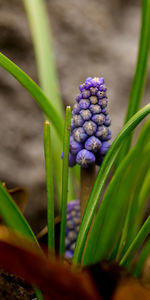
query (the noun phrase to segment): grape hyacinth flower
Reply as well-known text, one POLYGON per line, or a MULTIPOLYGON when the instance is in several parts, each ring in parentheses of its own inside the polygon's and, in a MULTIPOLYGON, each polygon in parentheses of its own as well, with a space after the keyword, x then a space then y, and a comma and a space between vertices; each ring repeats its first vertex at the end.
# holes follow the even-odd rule
POLYGON ((79 86, 80 92, 76 98, 76 102, 73 107, 72 113, 71 126, 70 146, 69 163, 70 168, 76 164, 79 164, 83 168, 87 168, 93 164, 101 165, 102 161, 110 146, 109 142, 108 142, 111 138, 111 132, 109 128, 111 122, 109 114, 108 105, 108 99, 106 95, 107 87, 106 89, 104 78, 100 78, 96 77, 94 78, 88 77, 84 83, 79 86))
POLYGON ((80 202, 79 200, 75 200, 70 202, 67 204, 67 214, 66 229, 65 248, 65 256, 67 259, 71 259, 73 255, 76 241, 80 225, 80 202))

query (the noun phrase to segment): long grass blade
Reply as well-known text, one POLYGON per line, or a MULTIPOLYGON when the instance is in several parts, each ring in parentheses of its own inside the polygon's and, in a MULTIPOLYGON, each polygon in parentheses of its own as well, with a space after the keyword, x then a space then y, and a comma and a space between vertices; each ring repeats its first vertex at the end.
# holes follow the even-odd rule
MULTIPOLYGON (((148 65, 148 61, 150 49, 150 1, 148 0, 142 0, 142 9, 141 28, 139 44, 138 54, 135 73, 134 76, 130 93, 129 101, 125 120, 125 123, 137 112, 140 106, 145 85, 148 65)), ((122 145, 119 157, 117 161, 117 166, 122 160, 122 159, 128 151, 130 147, 132 139, 132 133, 130 133, 130 134, 126 139, 122 145)))
POLYGON ((48 246, 49 250, 53 253, 55 252, 55 245, 54 226, 54 202, 53 185, 53 181, 52 162, 52 148, 50 132, 50 125, 49 121, 45 121, 44 126, 43 134, 44 138, 44 144, 45 162, 46 176, 47 196, 47 206, 48 234, 48 246))
MULTIPOLYGON (((136 235, 141 225, 142 220, 143 216, 143 210, 140 204, 139 203, 139 196, 141 189, 142 183, 144 183, 147 172, 148 166, 150 161, 149 156, 149 152, 146 158, 146 152, 143 153, 144 145, 148 146, 150 139, 150 120, 148 120, 144 125, 143 127, 137 143, 135 147, 135 152, 134 156, 135 162, 136 164, 138 161, 139 168, 138 166, 138 171, 135 177, 133 182, 132 189, 129 195, 130 200, 129 201, 130 203, 123 230, 119 248, 118 251, 117 260, 120 260, 128 248, 132 241, 136 235), (139 157, 141 157, 140 162, 139 161, 139 157)), ((125 190, 127 191, 128 187, 125 190)))
POLYGON ((122 259, 120 263, 121 266, 125 267, 129 267, 135 255, 142 245, 144 241, 150 232, 150 216, 149 216, 138 233, 136 237, 126 252, 122 259))
POLYGON ((25 88, 31 95, 32 96, 43 111, 56 130, 62 141, 63 137, 63 131, 64 123, 62 118, 61 117, 52 105, 49 100, 36 83, 24 72, 15 64, 4 55, 0 52, 0 66, 2 67, 12 75, 17 81, 21 83, 21 85, 25 87, 25 88))
MULTIPOLYGON (((135 180, 138 175, 137 169, 142 173, 143 160, 142 162, 141 159, 137 165, 137 154, 140 153, 141 155, 145 154, 145 157, 148 151, 144 151, 142 146, 139 148, 135 146, 123 161, 120 165, 112 179, 107 189, 103 199, 103 204, 99 208, 92 228, 89 237, 83 257, 83 264, 87 264, 94 263, 102 259, 108 259, 106 260, 114 259, 115 255, 117 251, 117 247, 121 234, 125 218, 127 212, 133 185, 135 180)), ((150 159, 145 158, 145 165, 147 166, 150 159)))
POLYGON ((70 128, 71 118, 71 109, 69 105, 66 109, 65 127, 64 134, 63 154, 63 166, 62 185, 62 202, 61 215, 61 221, 60 240, 60 255, 62 256, 64 255, 65 247, 65 241, 66 223, 67 204, 68 182, 68 168, 69 150, 70 132, 71 126, 70 128))
POLYGON ((81 260, 88 233, 98 204, 108 175, 111 168, 115 160, 120 147, 123 140, 140 122, 142 120, 150 113, 150 104, 148 104, 133 116, 124 126, 120 132, 115 139, 108 152, 105 158, 99 171, 94 185, 85 211, 81 225, 76 244, 75 252, 74 253, 73 262, 77 264, 82 262, 81 261, 81 260))

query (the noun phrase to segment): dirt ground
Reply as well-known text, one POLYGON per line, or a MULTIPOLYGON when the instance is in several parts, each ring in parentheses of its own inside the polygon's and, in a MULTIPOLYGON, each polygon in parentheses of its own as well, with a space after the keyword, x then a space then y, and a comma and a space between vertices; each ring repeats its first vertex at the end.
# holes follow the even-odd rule
MULTIPOLYGON (((112 132, 114 137, 120 129, 123 123, 130 90, 132 77, 134 72, 136 60, 140 27, 140 5, 141 1, 136 1, 114 0, 110 1, 88 0, 47 0, 46 3, 52 30, 54 51, 61 93, 65 105, 73 102, 78 91, 79 84, 84 81, 87 76, 104 76, 108 89, 108 94, 110 101, 110 108, 112 120, 112 132)), ((0 179, 8 183, 8 187, 23 186, 29 191, 29 201, 26 210, 26 215, 34 230, 38 231, 45 222, 45 178, 42 136, 43 115, 39 108, 26 91, 10 75, 0 68, 0 139, 1 143, 0 152, 0 179)), ((33 49, 26 17, 23 5, 23 1, 17 0, 0 0, 0 50, 15 62, 38 83, 36 67, 33 49)), ((147 84, 143 104, 149 101, 148 95, 150 95, 150 85, 147 84)), ((150 79, 150 71, 147 79, 150 79)))

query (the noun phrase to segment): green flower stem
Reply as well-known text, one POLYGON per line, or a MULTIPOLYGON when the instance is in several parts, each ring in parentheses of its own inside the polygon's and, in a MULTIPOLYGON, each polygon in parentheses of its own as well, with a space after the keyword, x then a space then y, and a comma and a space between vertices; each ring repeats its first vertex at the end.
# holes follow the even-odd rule
POLYGON ((81 177, 80 194, 80 198, 81 216, 81 220, 82 220, 85 209, 87 205, 88 200, 93 186, 95 181, 96 175, 96 169, 95 165, 93 165, 89 167, 84 169, 85 168, 81 168, 81 177))
POLYGON ((121 266, 125 267, 129 267, 137 251, 139 250, 143 243, 146 238, 150 232, 150 216, 149 216, 138 233, 136 237, 126 252, 122 259, 120 263, 121 266))
POLYGON ((50 133, 50 125, 49 121, 45 121, 44 126, 44 145, 45 163, 46 175, 47 195, 47 210, 48 230, 48 246, 49 250, 53 253, 55 252, 55 245, 54 226, 54 204, 53 185, 53 181, 52 162, 52 149, 50 133))
MULTIPOLYGON (((73 259, 73 263, 78 264, 82 263, 81 262, 82 256, 88 233, 98 204, 108 175, 111 168, 115 160, 120 147, 123 140, 150 112, 150 104, 148 104, 133 116, 124 126, 120 132, 115 139, 104 159, 104 160, 96 178, 96 180, 89 199, 83 218, 78 236, 76 244, 76 246, 73 259)), ((102 205, 104 205, 103 203, 102 201, 102 205)))
POLYGON ((62 181, 62 198, 61 205, 62 203, 61 212, 61 220, 60 239, 60 256, 62 256, 64 255, 65 247, 65 241, 66 223, 67 204, 68 185, 68 167, 69 149, 70 135, 71 125, 70 127, 71 121, 71 110, 70 106, 67 106, 66 111, 65 125, 64 134, 63 153, 63 162, 62 181))
MULTIPOLYGON (((125 120, 125 123, 137 112, 140 106, 141 101, 145 85, 148 66, 148 61, 150 49, 150 0, 142 0, 142 11, 141 30, 139 44, 138 56, 137 61, 136 68, 134 76, 130 93, 129 102, 125 120)), ((122 159, 126 154, 129 150, 131 144, 132 138, 132 134, 131 132, 123 143, 118 160, 117 161, 117 166, 122 160, 122 159)))
POLYGON ((61 117, 52 105, 49 100, 36 83, 24 72, 15 64, 4 55, 0 52, 0 66, 2 67, 12 75, 31 95, 32 96, 43 111, 56 130, 61 140, 63 140, 63 131, 64 123, 62 118, 61 117))

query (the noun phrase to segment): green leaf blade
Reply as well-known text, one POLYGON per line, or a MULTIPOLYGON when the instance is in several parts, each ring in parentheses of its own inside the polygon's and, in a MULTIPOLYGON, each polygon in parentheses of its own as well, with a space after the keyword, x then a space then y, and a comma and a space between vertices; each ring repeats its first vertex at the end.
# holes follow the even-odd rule
POLYGON ((75 252, 74 253, 73 262, 77 264, 82 262, 81 261, 83 252, 87 237, 96 209, 102 193, 103 189, 105 183, 111 167, 115 160, 121 144, 123 140, 140 122, 143 119, 150 113, 150 104, 148 104, 133 116, 124 126, 120 132, 117 136, 110 148, 105 158, 99 171, 93 188, 89 199, 81 225, 76 244, 75 252))
POLYGON ((64 134, 63 154, 63 165, 62 184, 62 198, 61 205, 62 203, 61 212, 61 220, 60 239, 60 256, 62 256, 64 255, 65 247, 65 241, 66 223, 67 205, 68 184, 68 167, 69 151, 70 133, 71 125, 70 127, 71 119, 71 109, 69 105, 66 109, 65 127, 64 134))

